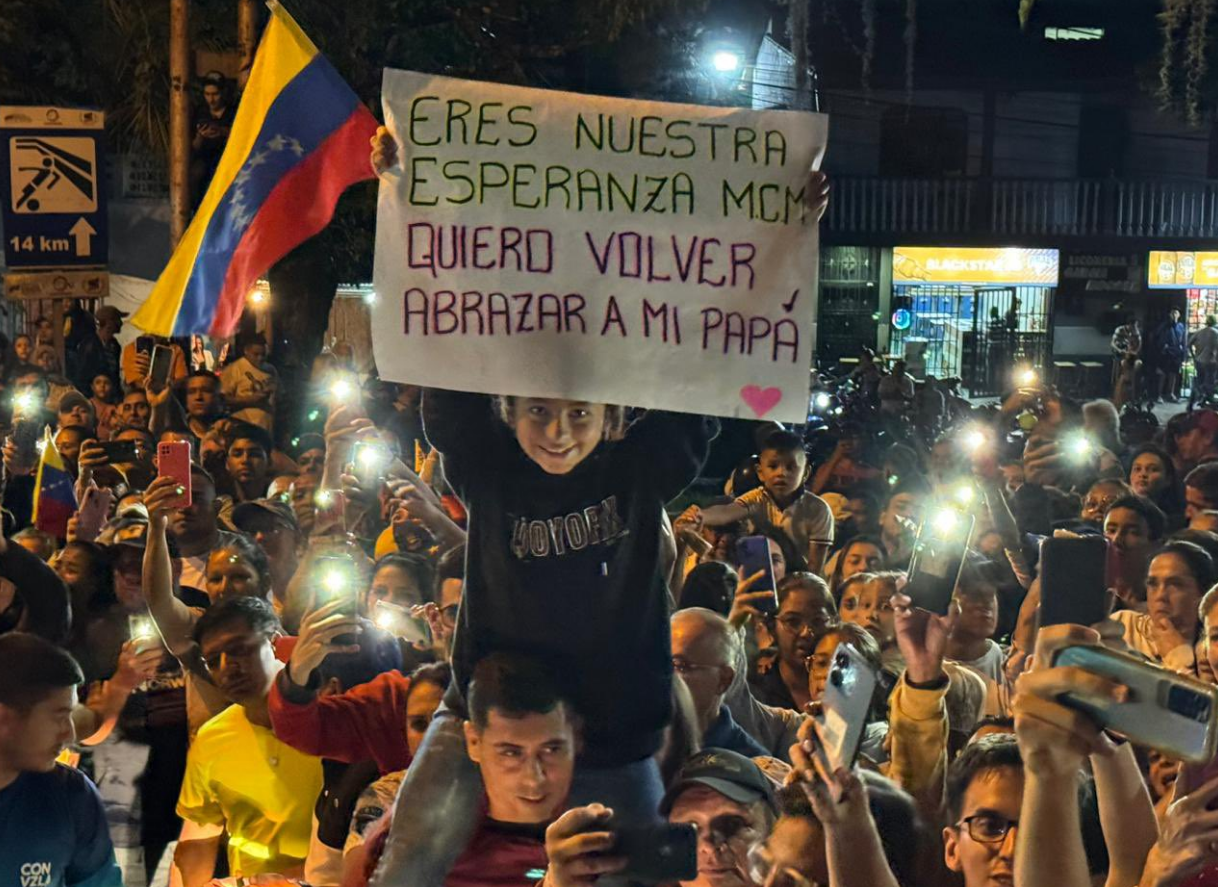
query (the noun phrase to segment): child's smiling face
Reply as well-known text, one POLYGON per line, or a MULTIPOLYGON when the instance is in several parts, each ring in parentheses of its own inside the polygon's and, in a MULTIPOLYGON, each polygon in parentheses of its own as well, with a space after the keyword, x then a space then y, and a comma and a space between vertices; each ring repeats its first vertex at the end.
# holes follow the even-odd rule
POLYGON ((513 406, 512 423, 518 443, 527 456, 549 474, 562 475, 570 472, 591 454, 604 437, 605 427, 605 405, 571 400, 543 398, 516 398, 513 406))

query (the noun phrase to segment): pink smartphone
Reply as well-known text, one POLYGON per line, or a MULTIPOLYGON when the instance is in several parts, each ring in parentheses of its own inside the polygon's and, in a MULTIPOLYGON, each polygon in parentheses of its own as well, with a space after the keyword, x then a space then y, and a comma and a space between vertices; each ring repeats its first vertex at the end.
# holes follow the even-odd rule
POLYGON ((91 542, 96 540, 107 517, 112 499, 112 494, 110 490, 96 487, 89 487, 86 491, 77 513, 76 537, 80 541, 91 542))
POLYGON ((184 490, 183 494, 169 503, 176 508, 185 508, 190 506, 192 502, 190 443, 185 441, 165 441, 158 444, 157 453, 157 466, 158 476, 174 478, 184 490))

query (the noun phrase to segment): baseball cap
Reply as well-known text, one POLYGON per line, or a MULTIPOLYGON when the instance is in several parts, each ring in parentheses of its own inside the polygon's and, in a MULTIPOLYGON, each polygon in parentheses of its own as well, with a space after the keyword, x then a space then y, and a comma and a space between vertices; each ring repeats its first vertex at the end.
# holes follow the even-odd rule
POLYGON ((91 410, 92 406, 89 400, 84 395, 77 391, 70 391, 63 394, 58 401, 56 408, 58 412, 65 412, 75 406, 81 406, 87 409, 91 410))
POLYGON ((242 503, 234 507, 232 515, 232 522, 237 529, 248 533, 247 522, 256 514, 268 513, 286 528, 299 533, 299 525, 294 510, 290 505, 279 499, 269 498, 263 498, 242 503))
POLYGON ((101 532, 97 540, 98 544, 105 546, 129 546, 142 549, 146 548, 149 523, 147 518, 136 513, 128 512, 122 516, 108 522, 101 532))
POLYGON ((689 788, 699 785, 705 786, 738 803, 749 804, 763 800, 777 813, 770 781, 759 766, 751 759, 733 751, 710 747, 694 755, 687 760, 661 802, 660 811, 666 815, 680 795, 689 788))

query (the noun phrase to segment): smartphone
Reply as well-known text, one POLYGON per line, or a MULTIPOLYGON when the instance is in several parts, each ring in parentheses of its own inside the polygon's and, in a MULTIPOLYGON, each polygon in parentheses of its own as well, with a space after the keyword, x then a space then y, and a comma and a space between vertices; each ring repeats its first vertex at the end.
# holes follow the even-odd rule
POLYGON ((137 353, 142 353, 146 354, 151 353, 154 347, 154 340, 152 336, 143 335, 145 336, 138 336, 135 341, 135 348, 137 353))
POLYGON ((352 458, 355 476, 365 485, 374 484, 383 477, 392 459, 392 454, 387 446, 383 442, 375 440, 358 441, 354 446, 352 458))
POLYGON ((128 619, 129 629, 129 639, 135 642, 138 651, 142 652, 156 647, 161 642, 159 633, 151 616, 147 615, 130 615, 128 619))
POLYGON ((164 389, 168 384, 173 362, 173 352, 170 347, 155 345, 152 350, 152 354, 148 376, 148 386, 151 391, 158 392, 164 389))
POLYGON ((12 438, 16 446, 19 459, 24 462, 36 461, 38 455, 37 450, 37 443, 42 438, 43 428, 37 421, 26 419, 20 419, 13 424, 12 438))
POLYGON ((616 828, 610 827, 616 838, 610 855, 624 857, 627 866, 616 876, 627 882, 649 885, 692 881, 697 878, 697 832, 695 826, 688 824, 660 823, 654 825, 616 828))
POLYGON ((131 463, 139 461, 140 457, 140 449, 138 441, 112 441, 100 441, 98 445, 106 455, 108 462, 112 464, 131 463))
POLYGON ((849 643, 841 643, 835 650, 822 700, 822 712, 816 724, 819 741, 816 753, 820 755, 827 772, 831 774, 842 768, 850 769, 856 761, 879 677, 877 670, 849 643))
POLYGON ((372 619, 376 626, 394 636, 411 643, 431 645, 432 639, 429 623, 424 619, 417 618, 412 615, 410 609, 387 601, 379 601, 373 606, 372 619))
POLYGON ((1109 562, 1109 545, 1105 538, 1096 535, 1080 538, 1047 538, 1042 541, 1040 551, 1041 600, 1039 615, 1041 626, 1068 624, 1091 626, 1107 618, 1110 606, 1107 577, 1109 562))
POLYGON ((343 600, 348 602, 339 610, 352 616, 356 615, 356 599, 359 588, 358 575, 354 562, 350 556, 332 555, 324 555, 316 558, 314 563, 315 579, 319 589, 318 607, 336 600, 343 600))
POLYGON ((157 449, 157 476, 174 478, 185 491, 169 503, 175 508, 188 508, 192 502, 191 467, 190 454, 191 444, 186 441, 165 441, 159 443, 157 449))
POLYGON ((1204 764, 1213 759, 1218 741, 1218 687, 1173 672, 1135 657, 1097 646, 1070 646, 1057 651, 1053 659, 1053 666, 1074 666, 1124 685, 1130 689, 1130 700, 1124 703, 1111 702, 1099 705, 1066 693, 1059 697, 1059 701, 1092 717, 1100 727, 1118 732, 1134 744, 1147 746, 1189 763, 1204 764))
POLYGON ((952 508, 943 507, 933 511, 923 521, 919 528, 912 554, 905 591, 915 606, 945 616, 949 610, 976 520, 971 514, 952 508))
POLYGON ((97 487, 89 487, 85 493, 77 514, 76 536, 79 541, 91 542, 96 540, 107 517, 113 497, 111 490, 97 487))
POLYGON ((751 587, 752 592, 769 591, 773 594, 756 605, 758 610, 767 615, 773 615, 777 613, 778 606, 773 566, 769 548, 770 540, 764 536, 750 536, 739 539, 737 543, 737 559, 745 579, 763 571, 763 577, 751 587))

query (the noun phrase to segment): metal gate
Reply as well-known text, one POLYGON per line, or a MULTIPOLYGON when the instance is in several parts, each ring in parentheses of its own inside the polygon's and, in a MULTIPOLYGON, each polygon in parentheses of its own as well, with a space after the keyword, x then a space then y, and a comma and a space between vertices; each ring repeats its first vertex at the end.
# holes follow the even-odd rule
POLYGON ((909 311, 909 325, 905 330, 892 329, 892 353, 922 357, 911 361, 911 371, 915 376, 932 375, 938 378, 959 377, 972 397, 992 396, 1009 387, 1012 366, 1023 363, 1044 368, 1052 352, 1051 324, 1053 288, 1029 286, 994 288, 980 288, 964 285, 898 285, 894 287, 894 307, 909 311))
POLYGON ((821 252, 819 285, 817 361, 820 366, 835 366, 840 359, 857 357, 861 346, 875 347, 877 341, 880 261, 880 252, 878 248, 843 246, 823 247, 821 252))

